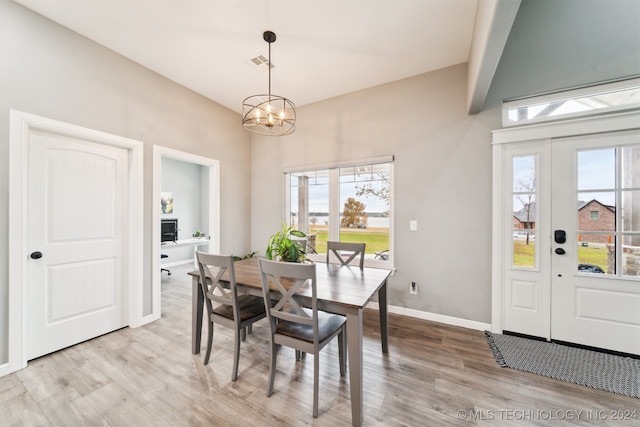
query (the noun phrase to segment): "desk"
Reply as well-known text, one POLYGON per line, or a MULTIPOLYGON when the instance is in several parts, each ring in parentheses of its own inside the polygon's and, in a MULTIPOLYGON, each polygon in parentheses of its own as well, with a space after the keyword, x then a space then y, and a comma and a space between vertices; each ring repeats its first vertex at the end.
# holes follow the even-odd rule
POLYGON ((196 253, 198 246, 204 245, 208 245, 212 240, 204 238, 200 239, 192 238, 194 239, 188 239, 173 241, 161 242, 161 251, 167 249, 189 246, 193 246, 194 250, 194 268, 198 268, 197 262, 196 253))
MULTIPOLYGON (((332 264, 316 263, 318 307, 323 310, 346 316, 348 356, 352 417, 352 425, 361 426, 363 422, 363 359, 362 350, 363 328, 363 310, 376 293, 378 295, 382 347, 382 353, 388 353, 387 296, 386 281, 392 271, 387 269, 365 268, 361 271, 358 267, 342 266, 332 264)), ((238 290, 249 294, 263 296, 258 259, 250 258, 236 262, 234 266, 238 290)), ((200 352, 204 299, 199 282, 199 271, 189 273, 192 277, 192 351, 195 355, 200 352)))

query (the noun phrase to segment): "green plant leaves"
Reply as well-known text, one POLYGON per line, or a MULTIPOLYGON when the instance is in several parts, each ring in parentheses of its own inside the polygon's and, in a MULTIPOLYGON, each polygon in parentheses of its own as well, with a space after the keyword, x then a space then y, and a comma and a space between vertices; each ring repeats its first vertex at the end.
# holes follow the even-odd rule
POLYGON ((270 237, 266 252, 267 259, 273 260, 279 256, 282 261, 291 262, 303 262, 306 258, 306 249, 303 243, 291 239, 291 236, 303 238, 307 235, 301 231, 292 229, 292 226, 287 226, 283 221, 282 226, 282 230, 276 233, 270 237))
POLYGON ((297 237, 306 237, 306 234, 304 232, 297 230, 292 230, 291 229, 290 234, 297 237))

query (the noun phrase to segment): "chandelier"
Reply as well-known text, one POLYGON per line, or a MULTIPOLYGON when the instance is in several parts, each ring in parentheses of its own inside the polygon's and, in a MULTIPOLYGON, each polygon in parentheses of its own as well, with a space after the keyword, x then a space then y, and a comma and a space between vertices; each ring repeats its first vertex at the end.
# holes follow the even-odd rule
POLYGON ((271 45, 276 39, 276 34, 271 31, 264 31, 263 38, 269 45, 268 65, 269 81, 268 94, 256 95, 248 97, 243 101, 242 124, 245 129, 255 134, 271 136, 283 136, 293 133, 295 129, 296 112, 293 102, 286 98, 276 95, 271 94, 271 45))

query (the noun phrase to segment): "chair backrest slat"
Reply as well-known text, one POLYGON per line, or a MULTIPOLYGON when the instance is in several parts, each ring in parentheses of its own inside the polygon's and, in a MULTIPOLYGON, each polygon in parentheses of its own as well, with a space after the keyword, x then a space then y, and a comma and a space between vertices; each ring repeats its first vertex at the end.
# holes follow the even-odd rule
POLYGON ((239 318, 239 311, 237 305, 237 294, 234 265, 232 256, 220 255, 215 255, 202 252, 196 252, 200 274, 202 290, 206 298, 207 310, 210 315, 213 310, 211 301, 233 307, 234 315, 235 320, 239 318), (228 270, 230 280, 228 284, 220 280, 222 276, 228 270))
POLYGON ((364 261, 366 244, 364 243, 338 242, 334 241, 327 241, 327 263, 330 263, 332 253, 339 261, 342 266, 349 265, 359 254, 359 265, 360 269, 364 269, 364 261), (344 252, 348 253, 346 259, 344 252))
POLYGON ((314 326, 314 339, 317 340, 317 324, 318 320, 317 309, 317 289, 315 264, 303 264, 271 261, 264 259, 260 259, 260 268, 263 292, 268 312, 272 322, 276 319, 281 319, 290 322, 314 326), (311 290, 311 295, 304 289, 310 286, 311 290), (301 294, 306 294, 303 298, 301 294))

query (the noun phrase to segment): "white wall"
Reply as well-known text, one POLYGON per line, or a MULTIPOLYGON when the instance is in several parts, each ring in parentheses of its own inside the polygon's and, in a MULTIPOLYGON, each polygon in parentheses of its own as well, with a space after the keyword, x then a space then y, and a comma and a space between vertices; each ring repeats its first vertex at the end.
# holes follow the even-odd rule
POLYGON ((394 219, 396 275, 389 282, 389 304, 397 306, 481 322, 490 322, 490 290, 491 158, 490 131, 499 126, 499 112, 470 116, 466 114, 466 65, 462 64, 433 72, 298 108, 296 133, 281 139, 266 137, 252 139, 252 248, 264 252, 269 235, 277 230, 282 219, 284 187, 283 168, 365 158, 391 154, 395 156, 394 219), (418 296, 408 294, 410 281, 418 282, 418 296), (409 232, 409 220, 418 220, 418 232, 409 232))
POLYGON ((144 314, 149 314, 151 305, 151 211, 159 206, 152 206, 152 146, 156 144, 219 160, 221 165, 221 224, 221 251, 242 254, 249 245, 250 201, 250 137, 238 124, 238 114, 210 101, 87 39, 48 20, 9 0, 0 0, 0 364, 7 362, 7 341, 8 245, 6 240, 8 221, 8 180, 9 110, 13 109, 137 140, 144 141, 144 253, 144 314))

